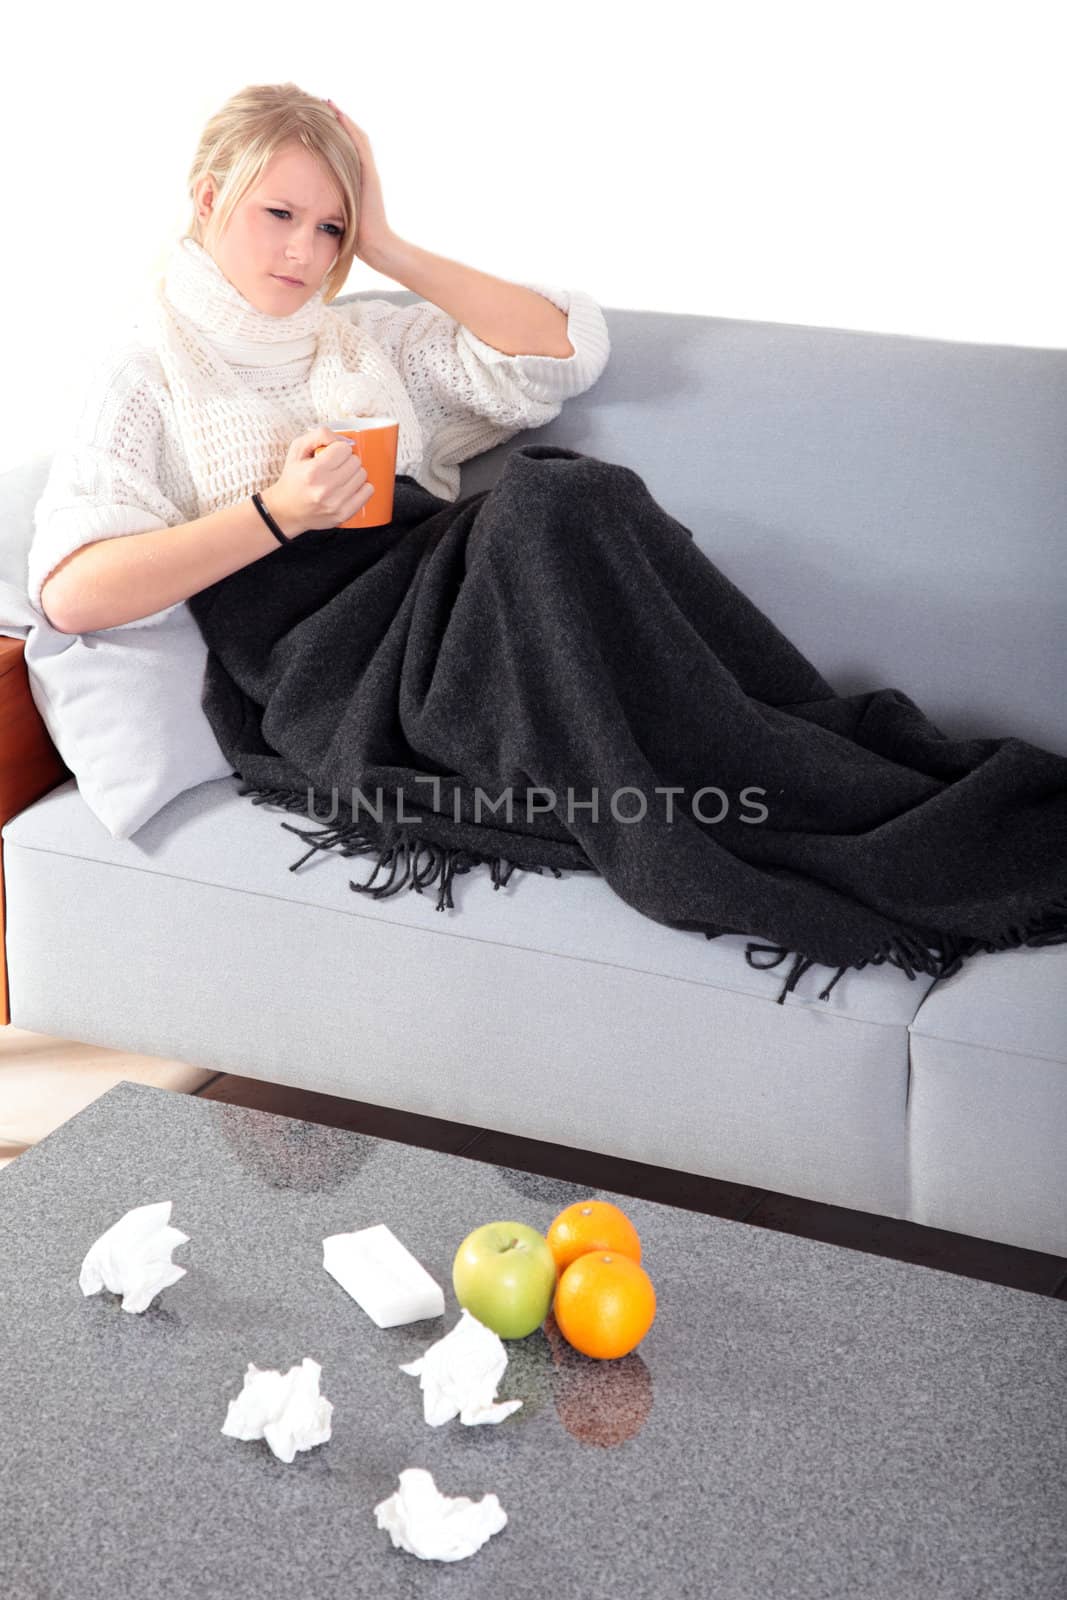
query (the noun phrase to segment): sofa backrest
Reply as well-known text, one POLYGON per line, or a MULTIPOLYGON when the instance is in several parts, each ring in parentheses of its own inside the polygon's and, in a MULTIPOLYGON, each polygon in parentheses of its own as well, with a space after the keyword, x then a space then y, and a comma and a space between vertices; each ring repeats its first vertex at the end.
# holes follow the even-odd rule
MULTIPOLYGON (((1067 352, 604 307, 613 346, 607 369, 591 390, 567 402, 556 421, 521 435, 463 465, 461 496, 492 486, 509 451, 528 441, 553 442, 635 469, 661 505, 691 531, 703 551, 759 605, 841 694, 889 686, 905 691, 948 737, 1017 736, 1067 755, 1067 450, 1067 352)), ((33 506, 43 488, 50 458, 42 457, 0 478, 1 577, 19 568, 18 539, 28 548, 33 506)), ((412 303, 419 297, 399 289, 340 296, 412 303)))
POLYGON ((463 465, 462 495, 495 482, 508 451, 536 437, 637 470, 658 502, 691 532, 703 551, 775 622, 841 694, 892 686, 906 692, 949 738, 1018 736, 1067 756, 1067 352, 699 316, 604 308, 613 345, 608 367, 593 389, 567 402, 556 420, 463 465))

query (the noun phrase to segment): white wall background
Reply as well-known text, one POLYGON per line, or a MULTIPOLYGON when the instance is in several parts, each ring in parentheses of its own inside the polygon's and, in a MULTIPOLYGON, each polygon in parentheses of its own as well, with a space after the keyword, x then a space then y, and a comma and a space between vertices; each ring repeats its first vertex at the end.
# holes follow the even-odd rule
MULTIPOLYGON (((74 417, 87 371, 128 320, 131 306, 187 222, 186 172, 203 122, 231 94, 248 83, 290 81, 335 102, 369 133, 393 229, 422 246, 501 276, 583 287, 603 304, 1043 347, 1067 344, 1065 303, 1063 4, 1058 0, 587 0, 408 0, 309 7, 292 0, 185 0, 173 7, 102 0, 93 6, 23 9, 0 62, 4 375, 0 471, 46 451, 74 417)), ((356 262, 346 289, 399 287, 356 262)))

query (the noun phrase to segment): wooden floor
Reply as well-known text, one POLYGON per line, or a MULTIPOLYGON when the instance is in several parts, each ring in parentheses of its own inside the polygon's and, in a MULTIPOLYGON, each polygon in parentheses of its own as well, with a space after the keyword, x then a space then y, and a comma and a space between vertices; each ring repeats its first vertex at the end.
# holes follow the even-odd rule
POLYGON ((232 1075, 220 1075, 193 1091, 205 1098, 297 1118, 460 1155, 656 1201, 1036 1293, 1067 1299, 1067 1259, 871 1214, 644 1165, 640 1163, 413 1114, 232 1075))

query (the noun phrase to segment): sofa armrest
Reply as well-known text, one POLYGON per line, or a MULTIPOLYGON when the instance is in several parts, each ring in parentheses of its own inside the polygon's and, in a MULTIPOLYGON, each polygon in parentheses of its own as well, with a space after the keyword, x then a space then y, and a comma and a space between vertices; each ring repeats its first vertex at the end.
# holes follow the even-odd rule
MULTIPOLYGON (((0 827, 58 784, 73 776, 56 750, 31 695, 22 640, 0 636, 0 827)), ((3 842, 0 838, 0 1026, 10 1022, 6 956, 6 898, 3 867, 3 842)))

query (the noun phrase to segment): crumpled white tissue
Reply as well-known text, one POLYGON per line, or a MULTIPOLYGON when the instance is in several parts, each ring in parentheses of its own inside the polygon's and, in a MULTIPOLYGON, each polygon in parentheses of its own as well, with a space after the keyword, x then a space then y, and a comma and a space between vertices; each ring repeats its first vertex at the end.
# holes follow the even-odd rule
POLYGON ((502 1340, 463 1307, 460 1319, 450 1332, 429 1346, 422 1356, 410 1364, 400 1366, 401 1371, 420 1378, 426 1422, 435 1427, 445 1423, 458 1413, 463 1424, 499 1423, 522 1406, 522 1400, 493 1403, 509 1357, 502 1340))
POLYGON ((275 1369, 260 1369, 250 1362, 244 1380, 243 1392, 230 1402, 221 1433, 242 1440, 265 1439, 275 1456, 287 1463, 292 1463, 297 1450, 307 1450, 330 1439, 333 1405, 319 1394, 321 1366, 308 1356, 283 1375, 275 1369))
POLYGON ((399 1490, 374 1507, 378 1527, 388 1529, 394 1547, 402 1548, 424 1560, 456 1561, 471 1555, 506 1525, 508 1518, 495 1494, 489 1492, 476 1502, 465 1496, 449 1497, 438 1492, 431 1472, 421 1468, 407 1468, 399 1473, 399 1490))
POLYGON ((132 1208, 95 1241, 83 1259, 78 1285, 86 1296, 97 1293, 103 1288, 122 1295, 122 1310, 142 1313, 158 1293, 185 1275, 187 1269, 170 1261, 171 1251, 190 1237, 169 1224, 172 1202, 165 1201, 132 1208))

